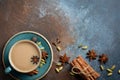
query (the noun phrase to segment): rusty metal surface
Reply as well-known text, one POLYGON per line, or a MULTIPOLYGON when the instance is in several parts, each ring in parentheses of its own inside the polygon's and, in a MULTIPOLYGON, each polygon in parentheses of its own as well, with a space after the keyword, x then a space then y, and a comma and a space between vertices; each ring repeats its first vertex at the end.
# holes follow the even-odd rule
MULTIPOLYGON (((82 50, 77 48, 80 43, 82 43, 89 46, 89 50, 94 48, 97 52, 98 54, 107 53, 109 57, 109 62, 104 66, 109 67, 115 64, 117 67, 114 72, 113 76, 109 77, 105 76, 107 75, 105 71, 101 72, 99 69, 99 64, 97 60, 92 62, 89 62, 87 58, 86 60, 90 63, 88 64, 92 65, 95 70, 101 73, 101 77, 97 80, 112 80, 112 79, 116 80, 120 79, 120 75, 117 74, 117 71, 120 67, 120 57, 119 59, 120 53, 119 49, 120 47, 120 32, 119 34, 120 26, 119 28, 120 22, 120 13, 119 8, 120 10, 119 0, 98 0, 100 1, 94 0, 0 0, 0 54, 1 52, 0 59, 1 59, 3 47, 6 42, 10 37, 18 32, 26 30, 29 30, 36 31, 42 34, 51 42, 55 41, 57 37, 58 38, 62 41, 61 46, 62 44, 63 50, 59 54, 54 47, 53 45, 54 53, 54 60, 53 65, 50 71, 49 72, 42 80, 80 80, 70 75, 69 76, 68 70, 69 72, 70 66, 66 65, 64 69, 58 74, 57 75, 54 69, 55 69, 55 64, 57 60, 58 62, 58 57, 66 52, 71 58, 71 60, 77 56, 82 55, 85 59, 87 50, 85 51, 82 50)), ((4 74, 4 70, 2 65, 2 61, 0 61, 0 80, 12 80, 14 79, 9 76, 4 74)))

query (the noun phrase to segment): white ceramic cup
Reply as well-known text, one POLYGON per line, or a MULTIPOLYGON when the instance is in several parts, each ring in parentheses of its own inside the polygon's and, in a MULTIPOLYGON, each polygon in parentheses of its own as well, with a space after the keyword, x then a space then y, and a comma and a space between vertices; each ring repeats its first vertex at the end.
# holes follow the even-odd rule
POLYGON ((11 47, 8 57, 9 55, 9 61, 11 66, 9 66, 5 69, 5 73, 7 74, 10 73, 13 69, 17 71, 22 73, 26 73, 30 72, 34 70, 38 67, 41 60, 42 54, 41 56, 41 51, 38 45, 32 41, 28 40, 21 40, 17 42, 11 47), (33 56, 37 56, 39 59, 37 63, 33 63, 33 59, 32 61, 33 56))

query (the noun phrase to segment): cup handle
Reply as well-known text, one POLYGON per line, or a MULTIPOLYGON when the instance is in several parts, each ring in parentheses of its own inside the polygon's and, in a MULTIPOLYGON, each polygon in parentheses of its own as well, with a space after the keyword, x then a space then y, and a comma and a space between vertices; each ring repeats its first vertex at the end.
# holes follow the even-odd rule
POLYGON ((5 70, 5 74, 7 74, 11 72, 12 71, 11 67, 7 67, 5 70))

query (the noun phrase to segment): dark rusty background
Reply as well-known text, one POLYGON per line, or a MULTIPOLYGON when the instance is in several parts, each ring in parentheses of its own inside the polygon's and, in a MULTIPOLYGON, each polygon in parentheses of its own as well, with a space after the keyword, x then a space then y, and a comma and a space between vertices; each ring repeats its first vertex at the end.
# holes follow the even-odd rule
MULTIPOLYGON (((66 65, 63 70, 59 73, 57 74, 55 71, 55 64, 58 60, 59 55, 61 55, 66 52, 69 57, 70 55, 71 59, 71 60, 77 56, 82 55, 85 59, 87 50, 85 51, 81 50, 76 47, 81 43, 82 43, 89 46, 89 50, 94 48, 98 54, 107 53, 109 57, 109 62, 104 66, 106 67, 110 67, 114 64, 115 64, 117 68, 115 69, 114 73, 111 77, 107 77, 107 75, 106 71, 101 72, 99 69, 99 64, 97 60, 90 62, 86 59, 94 68, 96 70, 101 73, 101 77, 97 80, 118 80, 120 79, 120 75, 117 74, 117 70, 120 69, 120 44, 120 31, 119 33, 120 27, 120 0, 0 0, 0 54, 1 52, 0 58, 1 60, 1 58, 3 47, 8 39, 13 35, 21 31, 29 31, 27 30, 39 32, 44 35, 50 42, 51 43, 57 39, 55 38, 59 38, 62 42, 60 45, 63 49, 59 54, 56 50, 53 45, 54 55, 54 60, 53 65, 50 71, 49 72, 42 80, 78 80, 78 79, 74 77, 69 75, 68 70, 69 72, 70 66, 66 65)), ((8 75, 4 75, 4 70, 2 65, 2 61, 0 61, 0 80, 14 80, 8 75)))

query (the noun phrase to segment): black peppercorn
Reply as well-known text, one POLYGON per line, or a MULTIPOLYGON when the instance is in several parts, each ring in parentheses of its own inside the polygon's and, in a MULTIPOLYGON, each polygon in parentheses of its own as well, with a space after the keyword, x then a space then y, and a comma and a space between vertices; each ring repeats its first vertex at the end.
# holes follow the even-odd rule
POLYGON ((37 41, 37 37, 32 37, 32 41, 36 43, 37 41))

